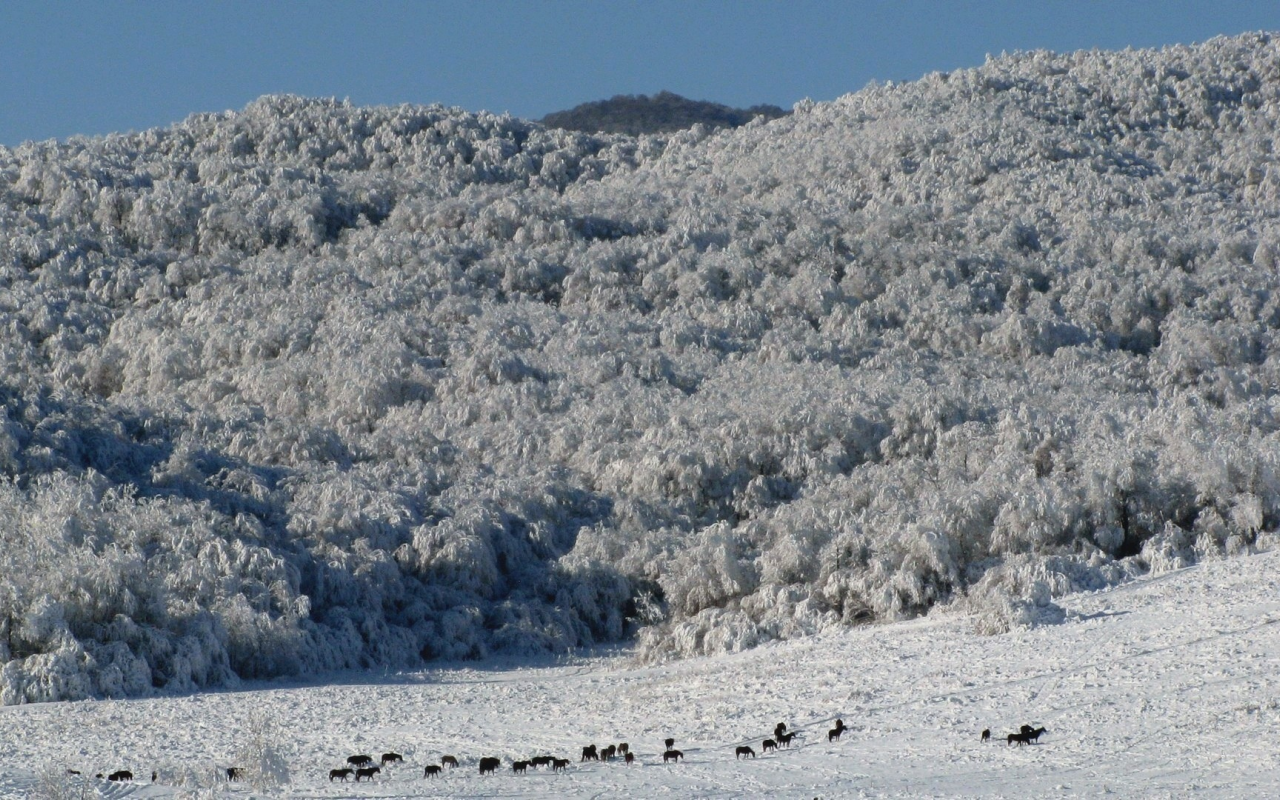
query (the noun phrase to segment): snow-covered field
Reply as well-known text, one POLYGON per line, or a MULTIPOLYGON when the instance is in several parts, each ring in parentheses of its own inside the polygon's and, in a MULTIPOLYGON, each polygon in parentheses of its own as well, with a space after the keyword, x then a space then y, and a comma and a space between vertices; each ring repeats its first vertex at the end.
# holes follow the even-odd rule
POLYGON ((226 767, 267 719, 288 752, 291 780, 265 797, 813 797, 893 796, 1084 797, 1280 797, 1276 736, 1280 731, 1280 552, 1216 561, 1059 601, 1069 611, 1066 623, 987 637, 973 635, 969 618, 942 610, 918 621, 860 628, 765 646, 742 653, 641 668, 624 653, 544 666, 501 664, 436 669, 306 686, 257 685, 241 691, 158 699, 39 704, 0 709, 1 792, 12 797, 31 797, 66 767, 91 773, 128 769, 144 779, 129 786, 68 779, 62 787, 94 797, 265 796, 242 785, 174 788, 164 780, 209 779, 216 765, 226 767), (406 760, 368 784, 330 783, 325 776, 351 753, 402 752, 406 760), (757 750, 779 720, 805 733, 796 747, 741 762, 733 748, 747 742, 757 750), (638 763, 578 763, 583 744, 630 743, 638 763), (984 726, 1000 738, 1024 722, 1048 728, 1038 745, 1021 747, 978 740, 984 726), (572 759, 567 772, 512 775, 510 761, 542 754, 572 759), (423 780, 422 767, 452 753, 463 763, 437 780, 423 780), (668 735, 687 756, 685 763, 664 766, 659 754, 668 735), (500 773, 481 778, 475 765, 481 756, 502 756, 500 773), (826 733, 838 716, 850 727, 840 741, 828 744, 826 733), (161 785, 150 785, 151 770, 161 771, 161 785))

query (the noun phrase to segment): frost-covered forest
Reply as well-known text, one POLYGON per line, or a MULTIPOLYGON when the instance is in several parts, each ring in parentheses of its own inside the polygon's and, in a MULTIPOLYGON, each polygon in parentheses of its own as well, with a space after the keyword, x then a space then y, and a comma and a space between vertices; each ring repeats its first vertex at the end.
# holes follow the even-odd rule
POLYGON ((265 97, 238 113, 198 115, 168 129, 0 149, 0 663, 0 699, 8 703, 229 685, 240 679, 570 648, 634 636, 647 658, 727 651, 843 625, 919 615, 938 603, 971 610, 978 629, 992 633, 1055 618, 1053 597, 1151 571, 1273 546, 1280 526, 1280 341, 1280 159, 1280 39, 1250 35, 1158 51, 1025 53, 909 83, 878 86, 730 131, 691 130, 667 136, 589 135, 437 106, 368 108, 293 97, 265 97))

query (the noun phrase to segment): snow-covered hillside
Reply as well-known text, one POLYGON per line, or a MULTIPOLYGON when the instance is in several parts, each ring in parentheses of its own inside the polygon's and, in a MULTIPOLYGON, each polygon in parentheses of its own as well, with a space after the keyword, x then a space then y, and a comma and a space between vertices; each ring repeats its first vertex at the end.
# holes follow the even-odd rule
POLYGON ((975 635, 963 615, 934 613, 914 621, 837 631, 731 654, 644 667, 621 657, 586 659, 557 666, 450 667, 418 673, 352 675, 349 680, 308 687, 262 686, 174 698, 25 705, 0 711, 0 794, 13 797, 100 797, 249 797, 250 786, 213 781, 217 767, 248 766, 244 752, 275 751, 288 772, 288 783, 251 794, 258 797, 476 797, 615 798, 654 797, 1132 797, 1259 798, 1280 796, 1280 761, 1274 747, 1280 723, 1280 552, 1210 563, 1063 600, 1068 622, 994 637, 975 635), (405 757, 369 783, 329 782, 329 770, 342 768, 348 755, 392 751, 405 757), (582 746, 626 742, 638 757, 634 764, 579 762, 582 746), (514 775, 511 762, 544 754, 571 760, 563 773, 538 768, 514 775), (788 748, 765 754, 761 745, 780 721, 802 734, 788 748), (1024 723, 1047 729, 1034 745, 1010 747, 1004 737, 1024 723), (459 767, 427 780, 422 769, 449 753, 459 758, 459 767), (113 785, 90 776, 124 769, 135 773, 133 786, 113 785), (670 736, 685 760, 664 765, 659 754, 670 736), (503 758, 496 775, 478 775, 480 757, 503 758), (826 741, 836 717, 849 727, 837 742, 826 741), (735 748, 753 746, 758 758, 735 759, 735 748), (979 741, 984 727, 994 732, 993 742, 979 741))
POLYGON ((801 103, 788 118, 713 134, 697 128, 665 138, 576 135, 513 119, 435 107, 366 108, 282 96, 138 134, 0 148, 0 407, 0 700, 7 703, 235 685, 241 679, 420 664, 425 660, 554 652, 636 636, 645 658, 715 653, 952 606, 990 633, 1062 618, 1055 596, 1274 545, 1280 522, 1276 328, 1280 318, 1280 41, 1251 35, 1166 50, 1017 55, 907 84, 873 86, 829 104, 801 103))

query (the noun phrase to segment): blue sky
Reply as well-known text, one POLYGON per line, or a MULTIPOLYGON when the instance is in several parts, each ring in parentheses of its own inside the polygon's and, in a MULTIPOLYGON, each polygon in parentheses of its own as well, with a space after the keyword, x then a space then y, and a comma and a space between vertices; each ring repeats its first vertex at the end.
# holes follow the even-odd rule
POLYGON ((787 107, 804 96, 823 101, 860 88, 870 80, 914 79, 927 72, 978 65, 987 53, 1042 48, 1057 50, 1159 46, 1254 30, 1280 30, 1280 3, 1275 0, 1187 2, 955 0, 829 1, 700 0, 592 3, 581 0, 436 2, 179 0, 125 1, 4 0, 0 8, 0 144, 13 145, 25 140, 143 129, 180 120, 193 112, 238 109, 262 94, 283 92, 350 99, 358 104, 439 103, 533 117, 616 94, 652 93, 665 89, 687 96, 742 106, 765 102, 787 107))

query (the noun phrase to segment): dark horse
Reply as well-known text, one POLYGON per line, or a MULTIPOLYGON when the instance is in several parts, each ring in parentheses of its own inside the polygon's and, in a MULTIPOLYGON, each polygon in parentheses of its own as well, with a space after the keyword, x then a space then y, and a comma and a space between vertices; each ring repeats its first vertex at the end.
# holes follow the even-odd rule
POLYGON ((501 763, 501 759, 492 757, 482 757, 479 763, 479 772, 481 775, 488 774, 495 774, 501 763))
POLYGON ((735 754, 735 758, 738 759, 748 755, 753 758, 757 757, 754 751, 751 747, 745 745, 736 747, 735 754))
POLYGON ((358 767, 371 765, 373 762, 372 757, 368 755, 354 755, 348 757, 346 760, 347 764, 353 767, 358 767))
POLYGON ((580 761, 595 760, 600 760, 596 745, 588 745, 590 746, 583 747, 580 761))
POLYGON ((427 765, 424 769, 424 778, 437 776, 441 773, 442 769, 441 765, 427 765))
POLYGON ((400 754, 393 752, 381 754, 380 764, 385 765, 392 763, 403 763, 403 758, 400 754))
POLYGON ((355 773, 356 775, 356 782, 360 781, 362 777, 372 780, 374 775, 381 772, 380 766, 371 766, 357 769, 355 773))
POLYGON ((828 741, 830 742, 839 740, 842 734, 846 728, 842 720, 838 718, 835 723, 835 727, 828 732, 828 741))
POLYGON ((1020 729, 1020 733, 1025 736, 1028 742, 1037 742, 1039 737, 1047 731, 1044 727, 1034 728, 1028 725, 1023 725, 1020 729))
POLYGON ((331 782, 336 779, 340 778, 344 783, 353 774, 353 770, 349 768, 344 768, 342 769, 331 769, 329 772, 329 778, 331 782))
POLYGON ((459 765, 456 757, 449 755, 442 756, 441 762, 442 766, 448 766, 452 768, 456 768, 459 765))
POLYGON ((682 758, 684 754, 679 750, 671 749, 664 752, 663 757, 664 763, 671 761, 675 761, 678 763, 680 758, 682 758))
POLYGON ((120 770, 108 775, 107 780, 112 782, 131 781, 133 780, 133 775, 131 771, 125 770, 120 770))

